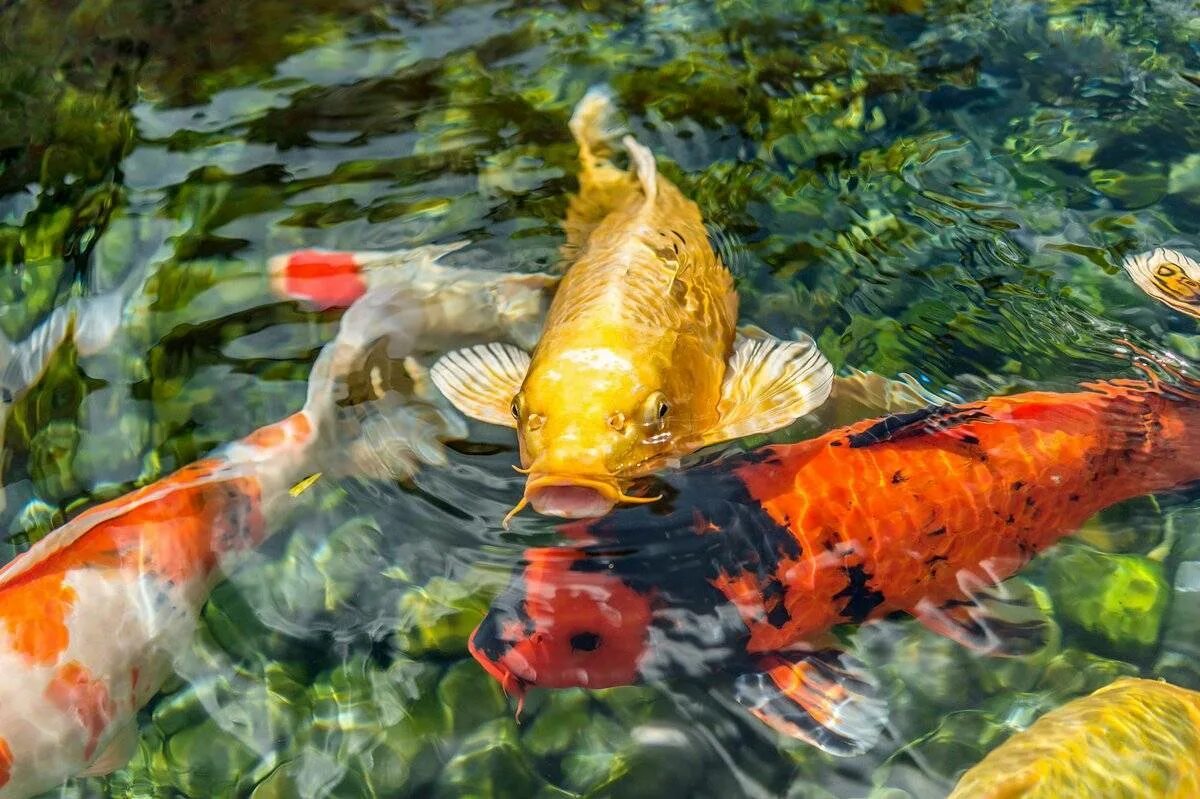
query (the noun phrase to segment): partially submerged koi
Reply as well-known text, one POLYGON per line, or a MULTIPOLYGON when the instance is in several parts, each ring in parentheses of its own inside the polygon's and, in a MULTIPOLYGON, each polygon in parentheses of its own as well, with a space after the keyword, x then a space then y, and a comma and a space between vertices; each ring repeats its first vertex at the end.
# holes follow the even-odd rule
POLYGON ((509 517, 528 504, 541 513, 574 518, 602 515, 619 502, 638 503, 654 499, 628 494, 632 482, 706 445, 781 428, 822 403, 829 393, 833 370, 810 338, 787 342, 762 333, 736 334, 737 298, 731 275, 710 245, 699 208, 657 171, 653 154, 629 135, 622 139, 632 167, 622 171, 611 163, 617 134, 610 94, 594 88, 579 104, 569 124, 580 154, 580 192, 571 199, 566 224, 566 274, 554 297, 542 336, 531 355, 519 348, 497 343, 465 349, 442 358, 431 371, 435 384, 461 412, 480 421, 517 428, 522 472, 528 475, 524 495, 509 517))
POLYGON ((1200 693, 1155 680, 1123 678, 1048 713, 995 749, 963 775, 948 799, 1057 799, 1070 796, 1085 797, 1121 796, 1130 799, 1192 799, 1200 795, 1200 693))
POLYGON ((1002 581, 1104 507, 1134 496, 1171 489, 1200 479, 1200 384, 1174 369, 1177 386, 1156 379, 1093 382, 1077 393, 1033 392, 963 404, 941 405, 853 424, 804 443, 768 447, 665 479, 671 501, 664 507, 630 510, 573 530, 586 540, 571 547, 529 549, 512 582, 471 637, 470 651, 510 691, 521 695, 529 686, 607 688, 682 673, 728 673, 737 700, 767 725, 838 755, 858 754, 874 746, 886 719, 886 705, 871 674, 830 634, 836 625, 865 623, 901 611, 964 645, 993 654, 1024 654, 1042 647, 1049 629, 1045 616, 1002 581))

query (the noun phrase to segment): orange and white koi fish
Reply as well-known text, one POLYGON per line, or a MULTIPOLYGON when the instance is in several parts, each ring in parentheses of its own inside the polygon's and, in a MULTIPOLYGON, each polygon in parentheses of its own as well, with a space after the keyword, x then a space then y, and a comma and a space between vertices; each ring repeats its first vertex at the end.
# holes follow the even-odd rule
POLYGON ((577 106, 569 126, 580 151, 580 191, 569 203, 564 254, 569 266, 552 303, 542 337, 532 352, 496 343, 450 353, 435 365, 431 373, 436 386, 468 417, 517 429, 522 472, 528 474, 524 495, 509 517, 529 503, 540 513, 574 518, 603 515, 617 503, 653 501, 627 493, 633 479, 649 474, 706 445, 781 428, 821 404, 829 393, 832 369, 810 338, 786 342, 761 332, 739 336, 735 330, 738 302, 731 274, 711 247, 699 208, 657 171, 654 155, 629 135, 622 140, 633 167, 627 171, 613 166, 613 106, 608 92, 592 89, 577 106))
MULTIPOLYGON (((434 346, 459 325, 462 335, 507 336, 537 321, 543 306, 531 301, 503 318, 496 313, 495 293, 524 285, 528 276, 491 273, 464 276, 447 267, 441 279, 457 285, 455 296, 474 298, 459 311, 403 281, 370 289, 345 312, 337 338, 323 349, 314 366, 304 409, 282 421, 265 427, 144 488, 88 510, 52 532, 0 570, 0 758, 0 798, 26 797, 47 790, 73 776, 108 773, 126 763, 136 741, 135 716, 172 672, 172 655, 187 647, 206 597, 236 556, 259 545, 288 514, 297 492, 334 457, 354 459, 354 449, 337 442, 348 419, 367 430, 372 419, 338 412, 335 388, 374 343, 386 338, 391 358, 434 346)), ((406 456, 430 459, 429 448, 402 441, 406 456)), ((384 420, 393 439, 398 428, 384 420)))

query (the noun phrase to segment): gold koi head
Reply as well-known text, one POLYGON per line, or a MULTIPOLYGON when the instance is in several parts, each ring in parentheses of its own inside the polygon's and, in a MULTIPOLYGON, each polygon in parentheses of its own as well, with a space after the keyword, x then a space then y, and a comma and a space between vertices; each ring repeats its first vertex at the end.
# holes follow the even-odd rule
POLYGON ((601 516, 618 503, 650 502, 656 498, 632 496, 626 492, 631 479, 647 473, 672 454, 679 430, 672 401, 645 370, 637 370, 610 350, 573 351, 544 369, 532 368, 523 387, 513 399, 510 410, 518 426, 523 472, 529 474, 524 495, 514 513, 526 504, 546 515, 574 518, 601 516), (589 396, 581 397, 568 386, 589 387, 589 396))

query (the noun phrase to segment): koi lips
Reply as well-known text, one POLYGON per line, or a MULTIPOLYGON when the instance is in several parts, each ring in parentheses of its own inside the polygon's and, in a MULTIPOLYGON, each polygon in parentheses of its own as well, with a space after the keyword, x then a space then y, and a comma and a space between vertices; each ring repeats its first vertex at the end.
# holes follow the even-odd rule
POLYGON ((505 518, 505 524, 528 504, 536 511, 544 515, 575 519, 600 517, 606 514, 619 503, 645 504, 657 501, 661 496, 645 497, 632 496, 625 493, 613 478, 605 478, 530 474, 523 498, 505 518))

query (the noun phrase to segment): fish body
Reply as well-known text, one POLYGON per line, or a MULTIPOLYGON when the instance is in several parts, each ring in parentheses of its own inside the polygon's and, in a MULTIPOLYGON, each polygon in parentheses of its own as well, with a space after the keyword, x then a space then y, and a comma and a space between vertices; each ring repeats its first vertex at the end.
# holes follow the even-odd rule
POLYGON ((135 714, 171 674, 172 655, 187 647, 203 605, 228 555, 256 547, 266 535, 270 505, 287 496, 287 487, 299 477, 315 438, 315 420, 304 410, 136 492, 92 508, 56 530, 0 570, 0 666, 6 678, 0 685, 0 797, 23 797, 42 792, 91 767, 100 774, 122 766, 133 751, 135 714))
MULTIPOLYGON (((413 397, 382 397, 364 406, 338 409, 345 381, 364 369, 365 353, 380 341, 395 360, 434 348, 450 335, 516 337, 540 322, 548 280, 534 276, 442 267, 420 262, 417 267, 367 287, 343 314, 337 337, 323 349, 312 370, 305 408, 139 490, 84 511, 0 568, 0 788, 0 799, 37 795, 74 776, 107 773, 125 764, 136 745, 136 714, 173 673, 174 655, 188 648, 206 598, 240 554, 259 546, 289 516, 296 495, 311 483, 314 469, 396 473, 441 459, 440 441, 456 430, 415 387, 413 397)), ((420 248, 397 260, 411 264, 423 257, 420 248)))
POLYGON ((1094 692, 1047 713, 1026 730, 1007 740, 964 774, 948 799, 1056 799, 1069 796, 1088 797, 1120 796, 1129 799, 1190 799, 1200 795, 1200 693, 1153 680, 1122 678, 1094 692))
POLYGON ((529 686, 602 688, 687 672, 733 672, 737 698, 767 724, 841 755, 865 751, 877 738, 885 717, 874 683, 829 634, 836 625, 864 623, 900 611, 971 647, 1011 655, 1036 647, 1046 628, 999 583, 1103 507, 1137 495, 1165 490, 1200 479, 1200 394, 1159 383, 1122 380, 1089 384, 1077 393, 1034 392, 961 405, 942 405, 849 425, 807 442, 765 448, 665 479, 669 506, 627 511, 569 531, 581 540, 573 546, 527 550, 524 567, 472 636, 472 653, 505 687, 518 693, 529 686))
POLYGON ((543 333, 532 353, 497 345, 468 348, 442 358, 431 371, 435 384, 464 414, 483 421, 517 428, 522 472, 529 474, 524 496, 514 513, 528 502, 541 513, 574 518, 602 515, 616 503, 647 501, 626 493, 633 479, 648 474, 705 445, 782 427, 822 403, 828 394, 833 371, 811 340, 783 341, 759 332, 749 336, 736 333, 737 298, 731 274, 711 247, 699 208, 657 170, 653 155, 629 135, 622 139, 632 165, 628 171, 613 166, 615 130, 611 97, 595 89, 580 101, 570 125, 580 151, 580 192, 569 203, 564 251, 567 271, 554 296, 543 333))

